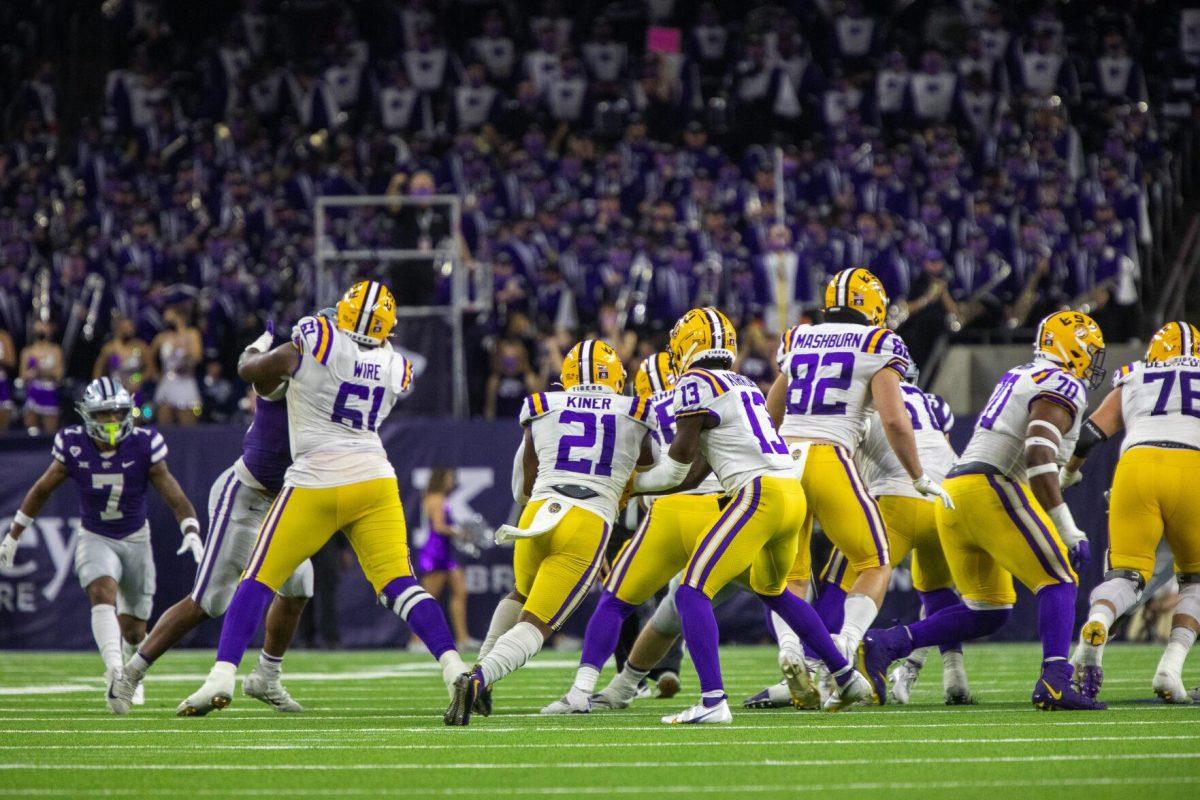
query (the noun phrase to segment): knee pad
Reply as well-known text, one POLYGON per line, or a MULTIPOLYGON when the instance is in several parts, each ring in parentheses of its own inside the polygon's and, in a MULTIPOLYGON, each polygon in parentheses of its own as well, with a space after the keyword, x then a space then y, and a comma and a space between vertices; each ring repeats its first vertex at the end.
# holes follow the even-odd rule
POLYGON ((1185 574, 1177 575, 1180 585, 1179 600, 1173 612, 1176 615, 1183 615, 1188 616, 1195 620, 1200 621, 1200 576, 1194 573, 1187 576, 1192 579, 1185 582, 1185 574))
POLYGON ((682 630, 680 620, 675 603, 675 586, 657 606, 648 624, 657 632, 665 636, 679 636, 682 630))
POLYGON ((1119 618, 1135 605, 1140 597, 1145 584, 1140 574, 1131 570, 1111 570, 1105 574, 1105 581, 1096 587, 1090 594, 1089 603, 1094 605, 1101 600, 1112 605, 1115 610, 1115 616, 1119 618))

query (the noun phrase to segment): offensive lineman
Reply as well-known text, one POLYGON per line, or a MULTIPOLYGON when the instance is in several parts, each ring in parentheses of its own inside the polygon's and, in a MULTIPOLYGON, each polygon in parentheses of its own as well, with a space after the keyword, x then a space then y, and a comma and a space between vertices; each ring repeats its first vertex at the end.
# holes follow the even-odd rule
POLYGON ((1040 710, 1100 710, 1106 706, 1080 693, 1072 684, 1072 667, 1068 660, 1078 580, 1070 562, 1085 563, 1090 555, 1090 544, 1061 497, 1058 472, 1073 451, 1087 403, 1085 380, 1093 389, 1103 378, 1104 339, 1095 321, 1080 312, 1062 311, 1044 318, 1037 329, 1033 361, 1007 371, 979 416, 972 439, 950 473, 945 486, 956 508, 936 508, 938 533, 956 586, 963 599, 914 624, 872 631, 864 640, 860 657, 882 703, 886 697, 886 671, 891 663, 918 648, 953 643, 989 635, 1005 623, 1017 598, 1011 582, 1014 576, 1037 595, 1043 663, 1030 700, 1040 710))
POLYGON ((1071 460, 1061 474, 1064 488, 1080 480, 1078 469, 1093 446, 1126 428, 1113 484, 1109 512, 1109 548, 1104 581, 1091 592, 1088 621, 1082 626, 1076 659, 1082 667, 1079 685, 1085 695, 1096 698, 1102 686, 1101 655, 1112 623, 1133 607, 1155 568, 1155 552, 1164 534, 1174 557, 1180 597, 1174 611, 1169 642, 1155 672, 1151 688, 1167 703, 1193 702, 1182 681, 1182 665, 1200 629, 1200 497, 1193 486, 1200 467, 1200 329, 1184 321, 1169 322, 1152 338, 1144 361, 1122 367, 1114 378, 1113 389, 1084 425, 1071 460))
MULTIPOLYGON (((0 567, 12 566, 20 536, 60 484, 70 477, 79 489, 82 521, 75 552, 75 570, 90 600, 93 635, 103 661, 107 686, 120 678, 125 657, 131 657, 145 637, 155 589, 156 575, 146 514, 146 491, 148 483, 158 492, 177 518, 183 538, 178 554, 190 552, 198 563, 202 547, 195 510, 166 465, 168 448, 161 434, 150 428, 134 428, 132 399, 124 387, 106 376, 90 382, 77 408, 84 424, 63 429, 55 435, 50 466, 27 493, 0 548, 0 567)), ((129 702, 139 701, 131 692, 129 702)))
POLYGON ((497 605, 477 666, 457 678, 444 719, 446 725, 468 725, 472 713, 491 714, 490 686, 527 663, 582 602, 601 569, 611 526, 631 474, 637 466, 649 466, 653 459, 649 399, 624 396, 625 370, 615 350, 604 341, 586 340, 573 346, 564 359, 561 374, 562 391, 530 394, 519 413, 524 435, 518 462, 521 484, 518 502, 528 500, 518 527, 501 526, 496 542, 516 539, 513 556, 515 589, 497 605))
POLYGON ((339 529, 347 536, 381 604, 403 618, 441 664, 446 685, 465 668, 440 607, 411 575, 404 516, 395 475, 376 431, 399 397, 411 390, 412 365, 387 343, 396 322, 395 301, 389 289, 376 281, 361 281, 348 290, 336 306, 336 325, 322 316, 303 318, 293 330, 292 341, 265 353, 245 352, 239 362, 239 375, 248 382, 265 386, 286 381, 290 447, 294 460, 286 472, 284 485, 265 517, 244 576, 227 610, 214 665, 203 685, 180 704, 177 713, 184 716, 202 715, 230 705, 238 665, 269 604, 290 575, 339 529))

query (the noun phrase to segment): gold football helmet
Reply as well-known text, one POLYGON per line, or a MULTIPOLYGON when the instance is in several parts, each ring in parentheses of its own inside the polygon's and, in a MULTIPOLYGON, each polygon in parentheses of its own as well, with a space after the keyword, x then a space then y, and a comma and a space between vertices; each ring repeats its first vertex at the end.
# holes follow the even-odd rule
POLYGON ((384 285, 376 281, 360 281, 350 288, 336 304, 336 326, 357 343, 369 346, 379 346, 389 338, 396 323, 396 302, 390 290, 384 285))
POLYGON ((1161 363, 1183 356, 1200 357, 1200 329, 1189 323, 1182 321, 1173 321, 1167 323, 1155 333, 1148 347, 1145 360, 1149 362, 1161 363))
POLYGON ((626 375, 624 367, 615 349, 607 343, 600 340, 591 339, 582 341, 573 346, 563 359, 561 371, 561 382, 564 389, 570 389, 579 386, 604 387, 618 394, 623 391, 626 375))
POLYGON ((1105 345, 1102 333, 1096 322, 1088 315, 1074 311, 1060 311, 1049 315, 1041 321, 1038 327, 1034 348, 1035 353, 1059 364, 1068 372, 1087 383, 1093 389, 1100 385, 1105 373, 1103 369, 1105 345))
POLYGON ((825 310, 852 310, 863 314, 871 324, 878 326, 885 325, 889 300, 885 290, 879 279, 868 270, 861 268, 854 268, 838 271, 831 279, 826 288, 824 302, 825 310))
POLYGON ((671 357, 669 353, 664 351, 655 353, 644 359, 639 366, 635 376, 635 386, 636 394, 640 397, 646 397, 673 389, 676 382, 676 377, 671 368, 671 357))
POLYGON ((683 374, 697 359, 712 358, 735 359, 737 354, 737 334, 730 320, 720 311, 714 307, 703 307, 690 310, 679 319, 671 331, 669 349, 675 374, 683 374))

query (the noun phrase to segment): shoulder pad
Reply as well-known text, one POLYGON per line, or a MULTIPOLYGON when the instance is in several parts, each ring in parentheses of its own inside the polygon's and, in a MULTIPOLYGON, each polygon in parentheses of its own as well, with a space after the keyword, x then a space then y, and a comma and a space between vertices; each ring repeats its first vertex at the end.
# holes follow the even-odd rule
POLYGON ((648 397, 635 397, 630 398, 628 415, 633 418, 650 426, 652 398, 648 397))
POLYGON ((522 426, 548 413, 551 409, 550 403, 546 393, 536 393, 527 396, 522 405, 519 415, 519 420, 522 426))
POLYGON ((1112 388, 1116 388, 1125 384, 1145 365, 1140 361, 1136 361, 1119 368, 1114 374, 1111 381, 1112 388))
POLYGON ((313 357, 322 364, 326 364, 332 347, 334 336, 334 328, 328 319, 320 316, 316 317, 309 316, 301 319, 293 329, 292 343, 305 355, 313 357))

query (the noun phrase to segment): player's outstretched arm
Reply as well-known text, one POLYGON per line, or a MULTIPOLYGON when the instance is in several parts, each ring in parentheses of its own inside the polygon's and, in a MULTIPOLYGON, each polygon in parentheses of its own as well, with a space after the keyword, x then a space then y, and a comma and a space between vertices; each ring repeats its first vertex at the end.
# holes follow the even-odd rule
POLYGON ((169 470, 164 460, 156 463, 151 467, 148 474, 152 485, 171 509, 178 522, 183 539, 177 555, 190 552, 196 562, 200 562, 203 552, 203 541, 200 535, 200 525, 196 517, 195 508, 169 470))
POLYGON ((871 378, 870 388, 872 399, 878 413, 887 440, 898 460, 913 482, 914 487, 920 494, 940 499, 947 508, 953 508, 953 501, 937 482, 925 475, 920 460, 911 418, 906 407, 900 383, 900 376, 893 368, 883 368, 871 378))
POLYGON ((1063 501, 1058 476, 1057 455, 1062 439, 1073 423, 1070 413, 1060 405, 1045 399, 1037 399, 1031 406, 1025 441, 1025 452, 1026 473, 1034 495, 1054 523, 1060 537, 1070 550, 1072 560, 1077 566, 1090 560, 1090 546, 1086 535, 1076 527, 1071 511, 1063 501))
MULTIPOLYGON (((706 425, 712 425, 712 417, 707 413, 680 414, 676 418, 676 435, 666 456, 654 468, 637 474, 632 487, 632 494, 658 494, 680 487, 691 474, 697 458, 703 459, 700 453, 700 435, 706 425)), ((701 479, 707 474, 707 463, 703 472, 699 474, 701 479)))
POLYGON ((257 351, 253 344, 245 350, 239 360, 238 369, 239 378, 269 391, 278 385, 279 381, 293 374, 300 362, 300 352, 293 343, 289 342, 266 352, 257 351))
POLYGON ((1079 470, 1092 448, 1119 432, 1124 426, 1122 411, 1121 386, 1117 386, 1104 399, 1098 408, 1084 421, 1072 457, 1060 473, 1060 488, 1065 489, 1082 479, 1079 470))
POLYGON ((38 513, 55 491, 69 477, 66 467, 57 460, 52 460, 51 464, 28 491, 14 517, 7 535, 0 542, 0 567, 8 567, 12 565, 16 550, 17 541, 25 529, 31 526, 38 513))

